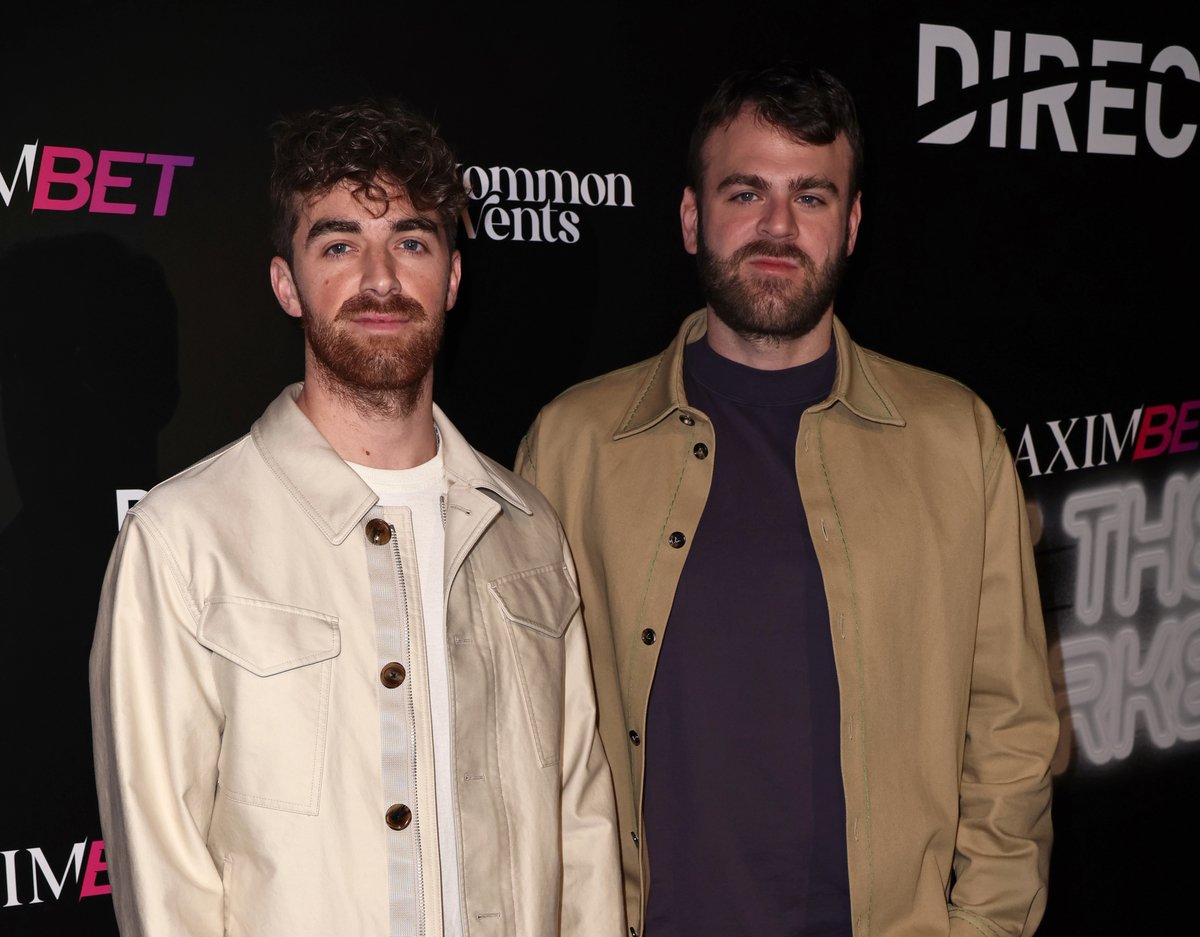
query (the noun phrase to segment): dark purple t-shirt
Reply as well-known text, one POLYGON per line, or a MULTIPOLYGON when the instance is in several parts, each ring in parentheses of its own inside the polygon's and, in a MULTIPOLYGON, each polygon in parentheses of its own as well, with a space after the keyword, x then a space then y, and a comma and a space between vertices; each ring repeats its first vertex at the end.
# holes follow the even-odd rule
POLYGON ((801 413, 828 395, 836 372, 834 350, 808 365, 777 371, 757 370, 720 357, 701 339, 685 349, 684 378, 688 402, 711 418, 715 433, 713 484, 682 572, 662 644, 647 715, 644 813, 651 882, 645 937, 848 937, 851 933, 845 836, 845 808, 840 769, 839 705, 827 603, 795 476, 795 449, 801 413))

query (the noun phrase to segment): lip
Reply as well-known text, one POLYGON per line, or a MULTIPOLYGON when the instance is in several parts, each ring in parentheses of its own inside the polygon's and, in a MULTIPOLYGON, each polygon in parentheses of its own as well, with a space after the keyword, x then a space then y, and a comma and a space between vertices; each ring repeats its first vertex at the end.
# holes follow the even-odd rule
POLYGON ((799 265, 793 261, 783 258, 764 256, 750 258, 747 263, 758 272, 783 275, 792 273, 798 269, 799 265))
POLYGON ((355 317, 351 320, 354 324, 367 329, 389 329, 401 327, 413 321, 410 316, 381 314, 364 314, 355 317))

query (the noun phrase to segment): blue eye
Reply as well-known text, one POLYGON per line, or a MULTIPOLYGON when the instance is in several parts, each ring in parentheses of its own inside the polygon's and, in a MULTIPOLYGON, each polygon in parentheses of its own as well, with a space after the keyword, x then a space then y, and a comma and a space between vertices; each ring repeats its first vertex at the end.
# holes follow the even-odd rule
POLYGON ((421 241, 413 238, 409 238, 402 241, 400 246, 406 251, 411 251, 415 252, 423 250, 424 246, 421 241))
POLYGON ((342 242, 338 242, 330 245, 326 250, 326 252, 334 255, 340 255, 344 254, 350 250, 350 246, 342 242))

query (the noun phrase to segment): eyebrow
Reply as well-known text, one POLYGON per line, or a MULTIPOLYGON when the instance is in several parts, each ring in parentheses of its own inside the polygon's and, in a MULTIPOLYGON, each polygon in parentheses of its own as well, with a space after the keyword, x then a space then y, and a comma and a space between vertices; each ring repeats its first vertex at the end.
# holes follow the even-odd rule
MULTIPOLYGON (((346 219, 329 218, 316 221, 308 230, 305 241, 306 245, 323 236, 333 233, 358 234, 362 232, 362 226, 358 221, 346 219)), ((392 232, 401 233, 415 230, 436 233, 440 226, 432 220, 418 214, 397 219, 392 225, 392 232)))
MULTIPOLYGON (((788 185, 789 192, 794 193, 816 189, 826 191, 834 195, 838 194, 839 190, 836 184, 827 177, 818 175, 811 175, 792 178, 788 185)), ((764 178, 756 174, 738 173, 731 173, 718 184, 717 191, 722 191, 732 187, 745 186, 760 190, 768 190, 772 187, 764 178)))
POLYGON ((331 233, 361 233, 361 225, 356 221, 336 219, 322 219, 315 222, 308 230, 305 241, 306 245, 318 238, 331 233))

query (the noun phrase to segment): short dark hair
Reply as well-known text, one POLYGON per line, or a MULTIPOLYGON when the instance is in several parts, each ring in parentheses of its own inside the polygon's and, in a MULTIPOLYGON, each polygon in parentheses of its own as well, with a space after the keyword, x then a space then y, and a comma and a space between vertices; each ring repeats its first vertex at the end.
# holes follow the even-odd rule
POLYGON ((733 122, 746 107, 751 108, 758 119, 781 130, 800 142, 816 145, 832 144, 840 132, 845 135, 852 151, 849 197, 859 191, 863 160, 863 139, 855 104, 849 91, 839 80, 825 70, 803 62, 786 60, 763 68, 741 70, 730 75, 721 82, 701 109, 690 140, 687 168, 687 184, 699 194, 704 170, 702 148, 713 132, 733 122))
POLYGON ((387 186, 399 185, 418 211, 436 211, 453 250, 458 219, 467 197, 454 154, 435 126, 425 117, 397 99, 367 98, 353 104, 313 110, 279 119, 270 127, 275 151, 270 184, 274 249, 290 264, 292 260, 292 238, 298 225, 300 201, 325 195, 341 182, 348 181, 355 197, 387 203, 387 186))

